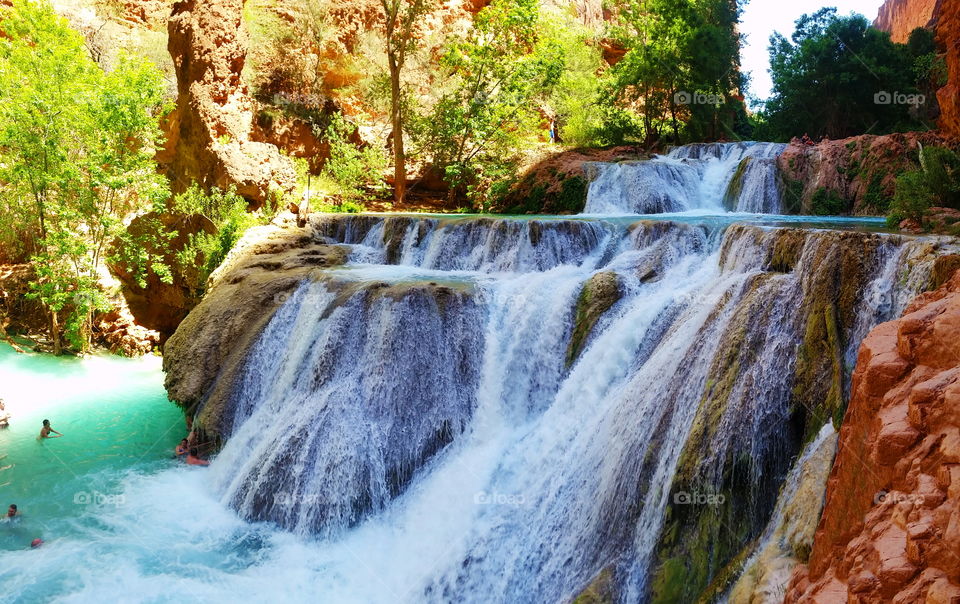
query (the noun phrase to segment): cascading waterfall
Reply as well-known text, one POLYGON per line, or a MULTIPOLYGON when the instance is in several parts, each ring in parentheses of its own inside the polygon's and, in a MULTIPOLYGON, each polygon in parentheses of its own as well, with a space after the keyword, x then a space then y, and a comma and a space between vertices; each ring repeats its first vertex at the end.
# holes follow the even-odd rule
POLYGON ((590 165, 591 180, 585 210, 586 214, 598 215, 647 214, 690 211, 713 212, 737 212, 778 214, 782 212, 781 189, 776 160, 786 146, 782 144, 749 142, 698 144, 677 147, 664 156, 655 156, 652 160, 616 163, 595 163, 590 165))
MULTIPOLYGON (((247 519, 272 521, 297 533, 323 537, 328 553, 322 567, 325 595, 347 601, 509 602, 570 600, 602 571, 609 573, 624 603, 671 597, 677 565, 685 559, 684 531, 692 530, 718 548, 759 536, 773 513, 779 488, 804 445, 829 419, 848 384, 850 354, 871 326, 894 315, 929 277, 931 258, 929 244, 894 236, 851 231, 790 229, 712 221, 546 220, 360 216, 314 219, 315 239, 349 246, 351 263, 304 284, 282 305, 247 354, 242 375, 231 387, 229 414, 220 427, 229 439, 211 470, 221 498, 247 519), (365 564, 396 565, 378 584, 355 572, 354 550, 379 552, 365 564), (578 328, 589 335, 579 350, 570 344, 578 328), (708 509, 696 503, 705 496, 726 502, 708 509), (601 277, 616 288, 593 288, 601 277)), ((745 159, 753 165, 778 153, 774 146, 744 144, 686 147, 644 166, 604 166, 592 188, 588 212, 652 210, 647 199, 630 198, 626 208, 609 205, 603 189, 666 175, 677 188, 653 204, 662 209, 715 208, 724 201, 701 190, 705 178, 728 186, 745 159)), ((701 587, 721 570, 712 566, 690 580, 701 587)), ((753 186, 748 165, 737 207, 749 203, 743 196, 753 186)))

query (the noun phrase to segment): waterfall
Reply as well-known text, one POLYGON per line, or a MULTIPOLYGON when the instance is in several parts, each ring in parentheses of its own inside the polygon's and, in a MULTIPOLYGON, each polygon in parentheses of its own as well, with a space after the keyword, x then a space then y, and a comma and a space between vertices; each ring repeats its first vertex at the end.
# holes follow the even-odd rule
POLYGON ((592 163, 587 171, 592 175, 585 211, 589 215, 649 214, 694 211, 781 214, 781 186, 776 160, 787 145, 768 143, 712 143, 681 146, 651 160, 614 163, 592 163))
MULTIPOLYGON (((210 471, 218 495, 245 519, 269 521, 324 542, 324 594, 332 599, 358 601, 472 602, 569 601, 602 572, 610 576, 622 602, 686 600, 685 588, 702 590, 734 555, 684 573, 690 586, 676 584, 677 568, 692 563, 686 548, 703 545, 722 552, 763 535, 795 458, 841 408, 849 383, 850 355, 872 325, 895 316, 930 276, 930 242, 868 232, 795 229, 707 220, 680 222, 614 219, 514 219, 355 216, 315 218, 311 226, 316 242, 349 246, 350 263, 303 282, 273 316, 245 357, 219 428, 228 439, 210 471), (360 564, 379 569, 378 582, 358 570, 360 564), (584 334, 582 347, 572 346, 575 333, 584 334)), ((742 162, 770 159, 775 147, 744 144, 688 146, 642 166, 604 166, 594 184, 592 212, 604 207, 603 186, 675 172, 677 188, 659 201, 676 209, 714 207, 742 162), (695 185, 706 176, 715 181, 708 192, 695 185)))

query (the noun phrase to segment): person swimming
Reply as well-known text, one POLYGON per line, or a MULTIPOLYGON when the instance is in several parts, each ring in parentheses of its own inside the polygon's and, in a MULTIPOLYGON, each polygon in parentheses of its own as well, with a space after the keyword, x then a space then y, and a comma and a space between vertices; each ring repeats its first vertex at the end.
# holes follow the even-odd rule
POLYGON ((4 401, 0 398, 0 428, 5 428, 9 427, 10 413, 5 410, 5 405, 4 401))
POLYGON ((198 451, 196 447, 190 449, 189 453, 186 458, 186 464, 191 465, 207 466, 211 463, 209 461, 201 459, 198 455, 198 451))
POLYGON ((16 504, 10 504, 6 516, 9 520, 15 518, 18 514, 18 508, 16 504))
POLYGON ((42 423, 42 428, 39 437, 40 439, 49 438, 55 438, 60 437, 63 435, 50 427, 50 422, 48 419, 44 419, 42 423), (51 433, 56 434, 56 436, 51 436, 51 433))
POLYGON ((190 449, 189 448, 188 440, 184 437, 175 449, 175 454, 177 458, 181 457, 188 454, 190 449))

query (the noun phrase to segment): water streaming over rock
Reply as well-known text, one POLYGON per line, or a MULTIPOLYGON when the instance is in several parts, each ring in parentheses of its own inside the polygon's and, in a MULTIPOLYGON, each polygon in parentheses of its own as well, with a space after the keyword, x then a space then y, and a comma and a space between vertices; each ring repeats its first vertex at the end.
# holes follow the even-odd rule
POLYGON ((726 211, 777 214, 782 213, 781 186, 776 159, 786 146, 781 144, 744 142, 699 144, 677 147, 664 156, 655 156, 652 160, 614 163, 595 163, 590 165, 591 181, 585 210, 586 214, 644 214, 698 210, 712 212, 726 211))
MULTIPOLYGON (((246 519, 272 521, 302 535, 318 535, 331 544, 323 574, 334 578, 332 596, 365 601, 489 602, 566 601, 604 573, 623 602, 694 600, 766 526, 796 455, 843 409, 853 351, 870 326, 893 316, 928 278, 936 245, 897 236, 847 230, 796 229, 708 220, 564 219, 532 220, 355 216, 314 218, 314 240, 349 246, 351 263, 304 282, 280 307, 246 354, 241 375, 228 385, 228 410, 211 427, 229 438, 212 471, 219 494, 246 519), (379 560, 403 560, 402 583, 371 584, 352 575, 349 554, 365 543, 375 543, 379 560), (581 347, 570 345, 575 333, 587 334, 581 347), (593 288, 599 274, 613 287, 593 288)), ((663 168, 703 176, 773 152, 770 147, 715 145, 677 151, 643 178, 663 168)), ((685 190, 669 203, 707 203, 702 193, 685 190)))

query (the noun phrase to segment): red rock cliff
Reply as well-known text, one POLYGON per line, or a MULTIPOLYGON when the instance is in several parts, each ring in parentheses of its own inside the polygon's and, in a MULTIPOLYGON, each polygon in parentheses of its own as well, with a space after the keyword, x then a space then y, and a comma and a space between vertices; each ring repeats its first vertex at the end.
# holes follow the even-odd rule
POLYGON ((795 571, 785 602, 952 603, 960 601, 960 272, 945 287, 917 298, 901 319, 878 326, 862 344, 854 377, 852 398, 840 434, 837 457, 827 487, 826 502, 808 565, 795 571))
POLYGON ((891 33, 891 37, 894 42, 903 43, 907 42, 912 31, 919 27, 930 27, 935 23, 938 0, 887 0, 881 7, 877 18, 874 24, 877 28, 891 33))
POLYGON ((874 26, 890 33, 895 42, 906 42, 911 32, 918 27, 930 27, 935 29, 938 43, 945 52, 948 71, 948 83, 938 92, 937 96, 941 111, 939 128, 946 134, 953 137, 960 137, 960 0, 887 0, 881 7, 874 26))
POLYGON ((159 158, 167 163, 175 192, 187 188, 193 179, 210 186, 236 186, 238 192, 256 205, 261 205, 272 189, 292 190, 296 177, 291 162, 280 154, 276 146, 251 139, 254 115, 253 102, 241 77, 247 55, 247 38, 241 22, 244 0, 181 0, 175 4, 169 22, 169 50, 175 64, 178 86, 177 108, 169 123, 170 138, 167 156, 159 158))
POLYGON ((937 36, 938 42, 946 51, 946 58, 948 73, 948 84, 938 91, 938 100, 941 110, 940 127, 945 133, 955 137, 960 137, 960 0, 940 0, 940 14, 937 26, 937 36))

